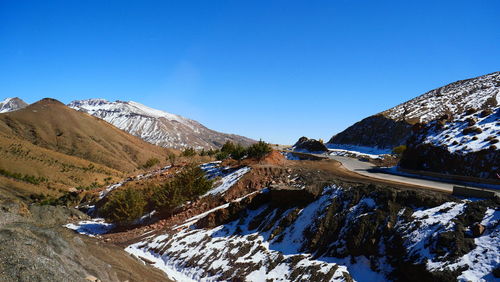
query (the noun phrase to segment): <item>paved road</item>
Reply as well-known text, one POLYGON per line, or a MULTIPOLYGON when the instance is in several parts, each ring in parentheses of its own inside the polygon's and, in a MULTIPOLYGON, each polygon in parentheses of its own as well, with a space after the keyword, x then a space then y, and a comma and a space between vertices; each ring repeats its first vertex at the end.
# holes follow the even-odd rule
POLYGON ((353 158, 340 156, 327 156, 331 159, 341 162, 344 167, 349 170, 368 177, 382 179, 397 182, 415 185, 422 186, 445 191, 452 192, 454 184, 430 180, 409 177, 396 175, 381 172, 371 171, 377 167, 372 164, 367 162, 363 162, 353 158))
MULTIPOLYGON (((381 171, 378 167, 368 162, 362 162, 355 158, 340 156, 335 156, 323 154, 302 153, 307 155, 311 155, 322 158, 329 158, 338 161, 348 170, 367 177, 389 181, 413 185, 449 192, 453 192, 453 186, 459 185, 464 187, 464 183, 451 183, 446 180, 441 181, 425 179, 418 175, 410 176, 391 174, 390 173, 381 171)), ((467 183, 465 186, 483 188, 480 184, 475 185, 472 183, 467 183)), ((492 190, 499 191, 494 189, 492 190)))

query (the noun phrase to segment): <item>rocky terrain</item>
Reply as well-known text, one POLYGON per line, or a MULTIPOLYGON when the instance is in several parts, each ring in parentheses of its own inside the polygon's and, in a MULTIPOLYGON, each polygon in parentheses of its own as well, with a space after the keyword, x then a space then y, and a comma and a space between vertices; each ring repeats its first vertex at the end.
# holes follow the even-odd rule
POLYGON ((496 106, 480 110, 470 109, 460 116, 453 117, 445 115, 438 120, 425 125, 418 124, 414 127, 415 133, 408 141, 408 146, 401 159, 400 166, 407 169, 430 171, 457 175, 461 175, 499 180, 500 158, 500 145, 498 144, 500 136, 500 107, 496 106))
MULTIPOLYGON (((210 176, 220 179, 213 189, 196 201, 185 205, 174 214, 131 230, 99 235, 105 240, 122 244, 126 250, 138 259, 162 270, 172 279, 183 281, 224 281, 238 279, 249 281, 279 280, 284 281, 301 281, 305 280, 324 281, 421 281, 492 280, 499 275, 500 203, 498 199, 477 201, 458 199, 443 193, 383 185, 363 184, 343 180, 316 165, 324 161, 278 161, 277 156, 262 163, 247 163, 242 166, 228 163, 209 163, 201 165, 210 176)), ((70 227, 90 235, 97 225, 104 225, 96 221, 84 221, 70 227)), ((109 232, 109 228, 104 228, 104 233, 109 232)))
POLYGON ((492 271, 497 267, 499 235, 498 220, 498 202, 470 202, 406 191, 397 191, 371 186, 352 186, 339 183, 325 188, 321 195, 305 200, 300 193, 292 191, 264 191, 251 199, 247 198, 230 204, 224 211, 220 210, 213 216, 207 215, 191 228, 187 228, 172 234, 165 233, 129 246, 126 250, 139 257, 144 257, 179 277, 194 279, 227 280, 244 277, 251 281, 261 281, 267 279, 330 281, 369 281, 389 279, 400 281, 454 281, 458 279, 493 279, 492 271), (284 195, 290 197, 287 202, 280 201, 284 195))
POLYGON ((391 149, 396 146, 404 144, 411 134, 411 126, 416 123, 427 123, 437 119, 445 115, 460 115, 469 109, 483 110, 487 108, 497 106, 500 102, 500 72, 497 72, 470 79, 458 81, 430 91, 422 95, 383 112, 364 119, 332 137, 328 143, 333 144, 344 144, 391 149))
POLYGON ((141 264, 129 256, 120 248, 111 245, 107 245, 93 239, 78 235, 62 226, 69 220, 84 219, 88 216, 72 208, 48 206, 29 205, 16 199, 1 197, 0 202, 0 280, 5 282, 26 281, 168 281, 167 277, 160 271, 141 264))
POLYGON ((121 101, 110 102, 103 99, 76 100, 67 105, 77 110, 82 111, 102 119, 131 134, 137 136, 150 143, 164 147, 181 149, 188 147, 193 147, 197 149, 213 149, 220 148, 226 141, 230 141, 234 143, 239 143, 246 146, 256 142, 248 138, 236 135, 217 132, 209 129, 197 122, 177 115, 154 109, 132 101, 127 102, 121 101))
POLYGON ((16 97, 14 98, 6 98, 5 100, 1 101, 0 102, 0 113, 3 113, 15 111, 23 108, 29 105, 22 100, 16 97))
POLYGON ((53 99, 44 99, 21 109, 0 114, 0 281, 169 281, 163 273, 139 263, 120 248, 112 245, 105 245, 94 239, 80 236, 62 226, 70 221, 85 219, 89 216, 72 208, 93 189, 124 178, 130 173, 143 173, 144 165, 151 158, 157 159, 150 169, 165 165, 167 154, 173 151, 150 144, 99 119, 74 110, 53 99))
POLYGON ((313 139, 310 139, 306 137, 301 137, 293 146, 292 148, 296 151, 315 152, 324 152, 328 151, 327 147, 321 142, 317 140, 313 139))

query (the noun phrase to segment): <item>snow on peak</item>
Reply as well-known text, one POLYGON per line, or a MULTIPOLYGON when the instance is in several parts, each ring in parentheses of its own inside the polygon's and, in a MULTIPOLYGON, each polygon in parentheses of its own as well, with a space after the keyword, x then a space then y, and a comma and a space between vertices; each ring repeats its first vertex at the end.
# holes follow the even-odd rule
POLYGON ((114 102, 110 102, 104 99, 91 99, 75 101, 71 102, 68 106, 75 109, 79 110, 84 111, 92 115, 94 115, 100 111, 106 111, 119 112, 122 114, 136 114, 156 118, 165 118, 172 121, 174 120, 186 124, 190 124, 190 120, 180 116, 163 111, 151 108, 139 103, 132 101, 122 101, 118 100, 114 102))
POLYGON ((203 148, 207 149, 219 147, 228 140, 245 145, 252 143, 252 140, 239 136, 230 135, 213 131, 207 128, 195 121, 178 115, 155 109, 133 101, 120 101, 110 102, 104 99, 89 99, 70 102, 68 106, 76 110, 82 111, 102 119, 127 132, 155 145, 180 149, 188 147, 193 147, 199 149, 203 148))
POLYGON ((5 113, 15 111, 23 108, 29 105, 19 98, 15 97, 13 98, 6 98, 5 100, 1 101, 0 102, 0 113, 5 113))

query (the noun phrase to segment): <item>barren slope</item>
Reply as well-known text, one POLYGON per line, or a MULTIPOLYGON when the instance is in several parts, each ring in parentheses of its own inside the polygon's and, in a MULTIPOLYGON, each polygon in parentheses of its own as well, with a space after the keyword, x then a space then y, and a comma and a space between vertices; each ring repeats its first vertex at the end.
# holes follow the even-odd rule
POLYGON ((166 149, 152 145, 117 128, 102 120, 74 110, 53 99, 44 99, 20 110, 0 115, 0 134, 7 136, 15 136, 30 142, 35 145, 97 163, 122 171, 132 171, 152 157, 165 160, 166 149))

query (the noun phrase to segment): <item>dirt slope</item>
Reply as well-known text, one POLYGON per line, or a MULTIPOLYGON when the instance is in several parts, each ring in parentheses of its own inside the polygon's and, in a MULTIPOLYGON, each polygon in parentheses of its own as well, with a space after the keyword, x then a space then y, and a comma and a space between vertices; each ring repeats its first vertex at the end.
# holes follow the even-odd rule
POLYGON ((74 110, 56 100, 46 98, 18 111, 0 115, 0 135, 9 136, 14 136, 38 146, 65 154, 74 156, 122 171, 131 172, 151 158, 157 158, 164 161, 166 153, 166 149, 150 144, 121 130, 102 120, 74 110))

